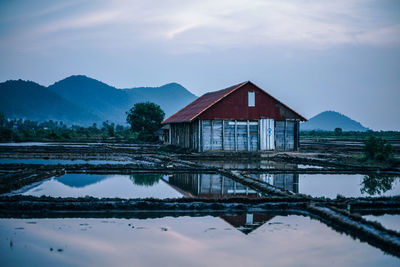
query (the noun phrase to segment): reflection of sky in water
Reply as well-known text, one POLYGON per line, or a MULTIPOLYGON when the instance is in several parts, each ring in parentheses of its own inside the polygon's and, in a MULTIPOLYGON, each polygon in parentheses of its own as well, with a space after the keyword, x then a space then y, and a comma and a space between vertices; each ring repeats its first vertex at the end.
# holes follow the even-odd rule
POLYGON ((245 235, 218 217, 193 217, 149 219, 145 220, 128 219, 0 219, 0 249, 4 266, 18 265, 35 266, 203 266, 319 266, 323 265, 336 266, 399 266, 400 260, 384 253, 378 249, 338 233, 315 220, 299 216, 275 217, 250 234, 245 235))
POLYGON ((18 159, 0 158, 0 164, 11 164, 15 163, 32 164, 42 164, 46 165, 59 164, 127 164, 132 163, 131 161, 107 160, 71 160, 45 159, 18 159))
POLYGON ((44 181, 33 187, 29 186, 17 191, 19 193, 25 195, 41 196, 43 195, 55 197, 78 197, 91 196, 100 198, 107 197, 132 198, 175 198, 183 196, 163 181, 161 180, 150 186, 146 185, 138 185, 133 182, 130 175, 99 175, 77 174, 67 174, 63 176, 53 178, 44 181))
POLYGON ((386 214, 384 215, 376 216, 372 215, 368 215, 362 216, 366 219, 372 221, 376 221, 378 222, 388 229, 394 230, 400 232, 400 214, 393 215, 391 214, 386 214))
MULTIPOLYGON (((335 198, 339 194, 346 197, 351 197, 370 196, 366 193, 362 194, 361 191, 362 186, 361 184, 365 175, 359 174, 350 175, 346 174, 341 175, 327 174, 299 174, 299 193, 310 195, 316 197, 323 197, 335 198)), ((392 189, 385 192, 380 195, 385 196, 389 196, 400 195, 400 190, 399 179, 396 179, 392 184, 392 189)))

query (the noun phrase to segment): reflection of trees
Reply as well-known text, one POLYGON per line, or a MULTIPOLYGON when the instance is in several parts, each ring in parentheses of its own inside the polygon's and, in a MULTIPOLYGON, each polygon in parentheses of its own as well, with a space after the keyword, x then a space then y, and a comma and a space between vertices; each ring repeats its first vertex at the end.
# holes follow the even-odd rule
POLYGON ((144 186, 153 186, 153 185, 158 183, 161 178, 161 175, 157 174, 133 174, 135 175, 130 175, 130 178, 133 183, 137 185, 144 186))
POLYGON ((370 174, 372 175, 366 175, 363 180, 361 184, 361 193, 366 193, 370 195, 382 194, 391 189, 394 182, 398 177, 394 176, 384 175, 370 174))

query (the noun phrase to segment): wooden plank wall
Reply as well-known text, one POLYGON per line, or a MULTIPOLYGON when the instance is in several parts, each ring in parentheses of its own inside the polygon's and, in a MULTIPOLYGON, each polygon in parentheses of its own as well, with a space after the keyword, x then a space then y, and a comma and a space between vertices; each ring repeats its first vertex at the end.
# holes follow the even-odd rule
POLYGON ((259 136, 258 121, 245 121, 223 120, 201 120, 201 139, 200 143, 201 151, 217 150, 246 151, 257 151, 259 148, 259 136))
POLYGON ((195 126, 191 123, 172 123, 174 124, 170 124, 171 144, 179 146, 186 148, 194 148, 195 142, 196 140, 192 137, 194 136, 195 126))
MULTIPOLYGON (((201 120, 190 123, 182 123, 170 124, 171 144, 199 151, 221 150, 236 151, 256 151, 260 149, 260 142, 259 125, 258 121, 213 120, 201 120)), ((297 121, 275 121, 275 146, 277 150, 297 150, 299 146, 298 132, 299 124, 297 121)))
POLYGON ((297 134, 295 127, 295 122, 293 121, 276 121, 275 126, 275 135, 276 149, 281 150, 294 150, 298 148, 296 147, 295 146, 295 137, 297 134))

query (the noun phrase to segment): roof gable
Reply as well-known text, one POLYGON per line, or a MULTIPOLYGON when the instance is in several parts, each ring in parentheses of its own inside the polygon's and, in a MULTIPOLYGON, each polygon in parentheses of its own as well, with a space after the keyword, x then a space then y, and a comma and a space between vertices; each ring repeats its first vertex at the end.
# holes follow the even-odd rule
POLYGON ((210 107, 225 97, 245 84, 247 83, 245 82, 239 84, 220 90, 212 92, 207 93, 197 99, 166 119, 162 123, 190 122, 210 107))
POLYGON ((168 123, 172 123, 189 122, 201 115, 204 112, 217 103, 245 85, 248 84, 257 88, 264 94, 268 96, 273 99, 277 103, 283 106, 282 107, 287 109, 294 113, 300 120, 306 121, 306 119, 302 116, 281 102, 253 83, 249 81, 247 81, 224 89, 212 92, 207 93, 203 95, 174 114, 162 122, 164 124, 168 123))

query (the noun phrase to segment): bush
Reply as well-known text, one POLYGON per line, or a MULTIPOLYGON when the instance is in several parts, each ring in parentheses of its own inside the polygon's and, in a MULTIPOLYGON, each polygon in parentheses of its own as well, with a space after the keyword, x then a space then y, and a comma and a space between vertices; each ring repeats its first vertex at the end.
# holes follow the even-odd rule
POLYGON ((342 132, 342 128, 335 128, 334 132, 336 136, 341 136, 343 131, 342 132))
POLYGON ((365 154, 365 158, 368 160, 383 162, 391 161, 393 158, 393 149, 391 145, 387 143, 387 141, 381 138, 376 138, 378 137, 370 136, 365 142, 364 140, 365 148, 364 150, 365 154))

